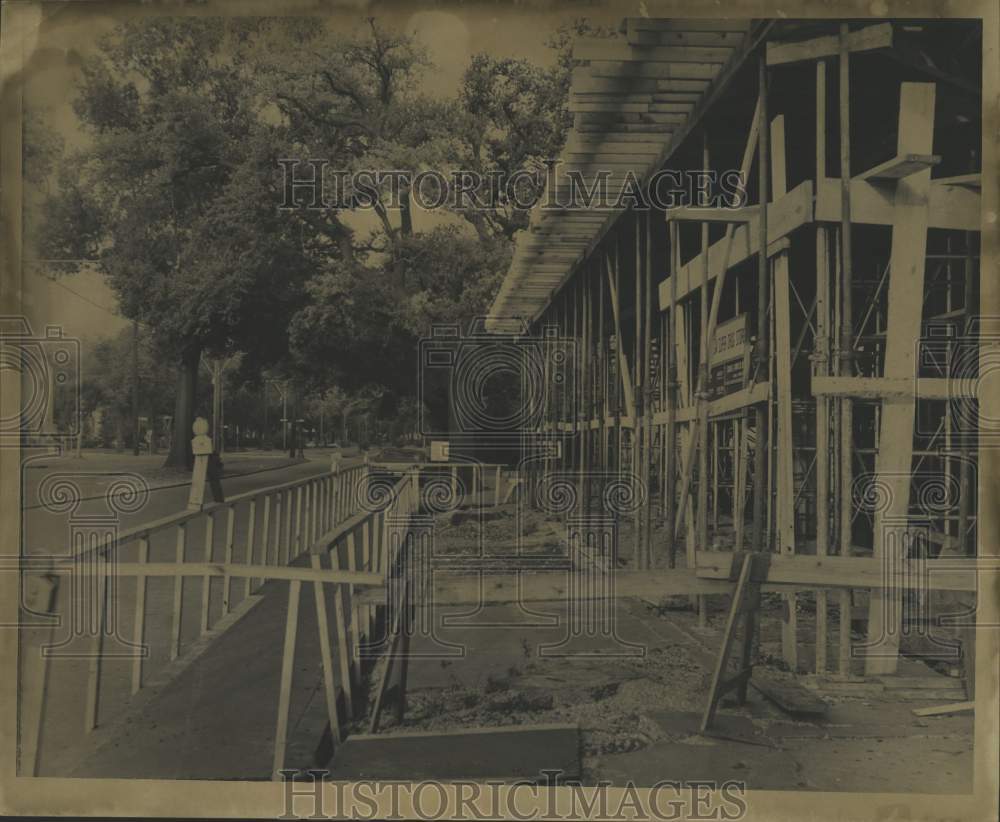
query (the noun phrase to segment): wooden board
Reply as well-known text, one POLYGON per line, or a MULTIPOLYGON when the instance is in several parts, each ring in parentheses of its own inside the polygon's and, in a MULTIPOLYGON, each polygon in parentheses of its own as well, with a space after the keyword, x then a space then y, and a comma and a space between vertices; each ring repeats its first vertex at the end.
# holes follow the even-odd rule
MULTIPOLYGON (((897 182, 893 213, 884 376, 890 378, 907 378, 915 374, 916 340, 920 338, 923 303, 925 260, 928 226, 930 171, 930 167, 897 182)), ((875 464, 877 481, 889 500, 884 510, 876 511, 874 523, 874 553, 880 559, 889 551, 905 551, 906 527, 909 510, 915 413, 915 400, 911 397, 903 400, 887 400, 882 405, 878 451, 875 464)), ((901 619, 901 598, 899 592, 875 592, 871 596, 868 621, 868 641, 865 650, 865 674, 891 673, 896 669, 901 619)), ((928 83, 902 83, 897 154, 929 154, 932 148, 936 85, 928 83)))
POLYGON ((870 182, 883 182, 890 183, 931 167, 940 163, 941 157, 937 155, 924 155, 908 153, 896 156, 878 165, 859 175, 858 179, 866 180, 870 182))
MULTIPOLYGON (((767 43, 767 64, 771 66, 832 56, 837 54, 839 49, 839 35, 828 35, 797 42, 784 42, 772 41, 767 43)), ((858 51, 892 47, 893 27, 891 23, 882 23, 851 32, 848 38, 848 50, 858 51)))
MULTIPOLYGON (((980 231, 982 226, 981 197, 978 190, 961 185, 952 185, 942 181, 931 181, 929 197, 929 227, 956 230, 980 231)), ((891 225, 893 221, 894 188, 884 186, 874 186, 865 180, 853 179, 851 183, 851 223, 878 225, 891 225)), ((818 183, 816 193, 815 216, 816 221, 839 223, 841 212, 841 187, 839 178, 825 178, 818 183)))
POLYGON ((878 378, 862 377, 812 376, 811 393, 816 396, 848 396, 860 399, 901 400, 911 398, 940 400, 967 399, 976 398, 976 381, 940 378, 884 377, 878 378))
MULTIPOLYGON (((955 559, 899 562, 892 577, 887 574, 880 558, 862 557, 787 555, 775 555, 772 559, 767 582, 774 586, 793 585, 807 587, 882 588, 888 584, 900 588, 921 588, 928 590, 976 591, 978 575, 987 571, 977 559, 955 559)), ((733 558, 733 552, 698 551, 696 557, 696 571, 699 578, 721 580, 730 579, 733 558)))
POLYGON ((352 780, 367 779, 417 781, 428 779, 449 780, 467 779, 530 780, 544 781, 544 770, 558 770, 562 779, 580 777, 579 730, 575 724, 553 724, 471 728, 451 731, 350 736, 336 751, 328 767, 334 780, 352 780))
POLYGON ((710 81, 715 78, 721 68, 721 63, 693 62, 647 62, 619 60, 594 60, 589 65, 590 75, 595 78, 626 78, 666 80, 695 80, 710 81))
POLYGON ((917 716, 923 717, 932 716, 938 716, 957 713, 970 712, 974 712, 975 704, 972 700, 944 705, 915 709, 911 712, 917 716))
POLYGON ((688 45, 634 46, 625 41, 614 39, 594 37, 579 37, 574 42, 572 51, 574 60, 589 61, 627 61, 689 63, 724 63, 732 53, 734 46, 700 46, 688 45))
POLYGON ((626 34, 627 42, 634 46, 664 46, 677 45, 700 46, 730 46, 735 48, 742 44, 745 33, 741 31, 698 32, 692 31, 654 31, 638 29, 628 27, 626 34))
MULTIPOLYGON (((794 485, 791 338, 790 254, 786 248, 774 257, 772 273, 773 280, 774 356, 777 424, 775 457, 777 480, 776 514, 775 518, 778 552, 783 555, 793 555, 795 551, 794 485)), ((772 120, 770 128, 771 170, 771 196, 776 200, 787 194, 785 126, 784 115, 779 115, 772 120)), ((782 658, 792 672, 798 670, 797 639, 797 602, 795 593, 783 594, 783 611, 781 625, 782 658)))

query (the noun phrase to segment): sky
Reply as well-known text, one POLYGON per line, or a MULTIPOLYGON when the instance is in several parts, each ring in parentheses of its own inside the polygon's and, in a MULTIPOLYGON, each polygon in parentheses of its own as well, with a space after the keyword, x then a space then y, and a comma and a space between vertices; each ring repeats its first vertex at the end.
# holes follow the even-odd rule
MULTIPOLYGON (((561 22, 585 14, 603 22, 619 21, 625 10, 620 7, 614 14, 580 5, 566 10, 551 10, 552 4, 514 5, 495 3, 436 3, 432 9, 414 11, 417 3, 398 3, 365 8, 363 0, 329 3, 336 20, 349 28, 363 25, 370 13, 416 35, 427 47, 433 66, 426 78, 426 91, 450 96, 458 89, 462 73, 472 55, 482 50, 498 55, 528 58, 539 63, 551 62, 554 54, 545 43, 561 22)), ((74 87, 82 60, 94 51, 99 38, 110 31, 123 14, 145 13, 140 6, 83 4, 46 4, 45 18, 37 17, 28 23, 23 41, 29 68, 26 74, 25 105, 40 109, 69 146, 80 145, 83 139, 72 110, 74 87)), ((39 275, 26 274, 26 308, 36 324, 48 322, 62 324, 66 334, 84 337, 105 336, 119 332, 128 323, 115 313, 116 297, 104 284, 99 273, 92 271, 51 282, 39 275)), ((418 231, 440 221, 440 217, 415 212, 414 219, 418 231)), ((373 215, 359 218, 354 227, 362 232, 376 225, 373 215)), ((253 13, 254 4, 241 3, 241 14, 253 13)), ((259 6, 273 15, 273 4, 259 6)), ((220 5, 209 6, 217 13, 220 5)))

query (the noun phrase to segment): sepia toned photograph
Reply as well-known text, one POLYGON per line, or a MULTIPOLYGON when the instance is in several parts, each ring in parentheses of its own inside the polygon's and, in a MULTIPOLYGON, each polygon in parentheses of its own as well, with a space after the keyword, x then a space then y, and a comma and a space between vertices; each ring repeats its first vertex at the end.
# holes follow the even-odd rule
POLYGON ((503 820, 997 819, 1000 679, 1000 280, 997 276, 1000 11, 992 2, 697 3, 684 0, 350 0, 292 3, 5 1, 0 6, 0 488, 2 500, 0 655, 0 813, 27 817, 503 820))

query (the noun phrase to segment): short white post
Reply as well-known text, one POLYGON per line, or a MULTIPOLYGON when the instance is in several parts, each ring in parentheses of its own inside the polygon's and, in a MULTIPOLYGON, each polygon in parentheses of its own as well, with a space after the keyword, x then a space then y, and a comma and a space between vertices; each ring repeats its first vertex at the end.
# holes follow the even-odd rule
POLYGON ((194 510, 202 510, 204 503, 204 497, 209 457, 213 450, 212 439, 208 436, 209 428, 207 420, 202 417, 197 417, 192 426, 192 430, 195 435, 192 441, 192 451, 194 455, 194 465, 187 509, 194 510))

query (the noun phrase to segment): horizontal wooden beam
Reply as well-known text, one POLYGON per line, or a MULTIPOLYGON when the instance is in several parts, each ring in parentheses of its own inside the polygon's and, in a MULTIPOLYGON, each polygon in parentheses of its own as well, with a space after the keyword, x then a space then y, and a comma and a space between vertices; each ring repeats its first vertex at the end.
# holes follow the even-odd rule
POLYGON ((857 178, 871 182, 895 182, 914 173, 918 172, 939 164, 942 158, 937 155, 902 154, 884 162, 860 174, 857 178))
MULTIPOLYGON (((772 245, 799 227, 813 220, 813 185, 811 180, 805 180, 785 195, 768 205, 768 220, 769 254, 772 245)), ((728 259, 729 269, 739 264, 758 252, 757 216, 753 216, 749 222, 737 226, 733 232, 732 249, 728 259)), ((677 298, 682 299, 700 288, 702 258, 701 254, 680 267, 678 274, 677 298)), ((722 270, 723 262, 726 258, 726 239, 722 238, 709 246, 709 280, 716 278, 722 270)), ((670 303, 669 282, 669 278, 660 282, 658 289, 660 309, 665 309, 670 303)))
POLYGON ((619 102, 612 98, 601 101, 575 101, 571 100, 568 104, 568 110, 574 113, 607 114, 629 113, 643 115, 662 113, 676 113, 683 114, 693 109, 695 101, 651 102, 619 102))
MULTIPOLYGON (((817 59, 837 55, 839 48, 839 35, 829 35, 798 42, 788 42, 772 41, 767 43, 766 56, 768 66, 781 65, 800 61, 817 59)), ((893 27, 891 23, 880 23, 851 32, 848 37, 848 47, 850 51, 860 51, 892 47, 893 27)))
POLYGON ((938 716, 959 713, 974 712, 975 708, 975 701, 967 701, 929 707, 916 708, 912 710, 912 714, 919 717, 938 716))
MULTIPOLYGON (((770 383, 762 382, 717 399, 710 401, 708 408, 709 417, 718 417, 768 400, 770 393, 770 383)), ((697 418, 697 406, 693 404, 675 409, 675 422, 684 423, 690 422, 697 418)), ((660 411, 653 415, 654 424, 665 424, 667 420, 667 411, 660 411)))
POLYGON ((652 93, 657 91, 659 87, 656 78, 641 78, 631 77, 617 78, 598 76, 593 75, 588 66, 581 66, 572 69, 570 90, 571 94, 584 93, 619 94, 652 93))
MULTIPOLYGON (((981 199, 979 191, 966 187, 932 180, 929 198, 929 227, 956 230, 980 231, 982 226, 981 199)), ((855 178, 850 184, 851 208, 851 220, 855 223, 879 225, 891 225, 893 220, 895 193, 894 188, 872 185, 866 181, 855 178)), ((839 178, 822 178, 817 185, 815 219, 819 222, 830 222, 839 223, 841 219, 841 186, 839 178)))
POLYGON ((686 113, 680 112, 667 113, 637 112, 599 111, 601 112, 575 112, 574 117, 574 127, 580 129, 586 126, 593 125, 604 127, 610 130, 624 126, 627 131, 629 127, 636 125, 674 125, 682 123, 686 117, 686 113))
POLYGON ((939 178, 932 181, 933 184, 959 186, 981 191, 981 178, 982 176, 980 172, 954 176, 946 178, 939 178))
POLYGON ((620 40, 594 37, 580 37, 573 43, 573 59, 585 61, 628 61, 714 63, 723 63, 732 53, 734 46, 690 46, 686 45, 652 46, 633 46, 620 40))
POLYGON ((740 45, 744 36, 744 31, 718 31, 714 32, 696 31, 656 31, 628 28, 626 34, 626 40, 633 46, 730 46, 734 48, 740 45))
POLYGON ((963 379, 931 378, 908 379, 904 378, 819 376, 813 375, 811 389, 814 396, 845 396, 860 399, 894 400, 905 399, 949 400, 976 398, 975 381, 963 379))
POLYGON ((666 211, 666 221, 675 220, 705 222, 734 223, 746 223, 759 215, 760 209, 758 205, 752 205, 739 208, 697 207, 682 207, 666 211))
POLYGON ((355 571, 314 569, 306 567, 186 562, 182 563, 134 563, 114 562, 107 567, 107 575, 119 577, 223 577, 276 579, 360 585, 385 585, 385 580, 381 574, 355 571))
POLYGON ((703 80, 710 81, 716 76, 722 64, 702 62, 690 63, 658 62, 639 62, 615 60, 594 60, 589 65, 591 77, 622 78, 637 78, 703 80))
MULTIPOLYGON (((883 558, 861 557, 786 555, 771 554, 767 581, 772 585, 790 585, 804 587, 869 588, 879 589, 889 587, 930 590, 967 591, 976 592, 978 573, 985 570, 980 560, 973 558, 938 559, 921 561, 901 560, 890 570, 883 558)), ((705 579, 730 579, 734 554, 730 552, 696 551, 696 572, 698 577, 705 579)))

